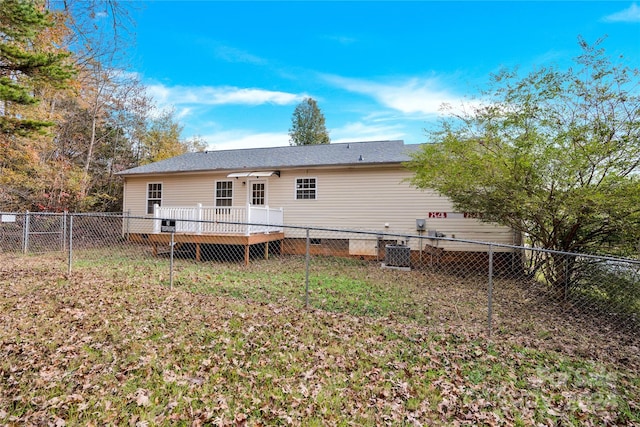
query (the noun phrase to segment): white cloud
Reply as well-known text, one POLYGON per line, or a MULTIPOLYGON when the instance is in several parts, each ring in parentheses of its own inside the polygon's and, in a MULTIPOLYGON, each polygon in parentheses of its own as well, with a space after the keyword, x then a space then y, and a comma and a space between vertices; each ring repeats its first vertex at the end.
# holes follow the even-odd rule
POLYGON ((289 135, 286 133, 271 133, 267 132, 259 133, 252 133, 245 130, 229 130, 225 131, 201 136, 202 139, 208 143, 208 150, 227 150, 232 149, 257 148, 283 146, 289 145, 289 135))
POLYGON ((169 105, 249 105, 253 106, 265 104, 288 105, 294 104, 302 101, 308 95, 302 94, 298 94, 254 88, 241 88, 230 86, 221 86, 217 87, 207 86, 192 87, 190 86, 167 86, 160 84, 152 84, 147 86, 148 93, 155 101, 164 106, 169 105))
MULTIPOLYGON (((243 129, 234 129, 198 136, 203 140, 207 142, 209 150, 222 150, 287 146, 289 145, 289 137, 288 133, 268 132, 258 132, 254 133, 243 129)), ((331 142, 335 143, 361 141, 390 140, 403 139, 405 134, 400 125, 387 126, 379 125, 371 125, 361 122, 349 123, 342 127, 330 130, 331 142)))
POLYGON ((216 56, 225 61, 233 63, 245 63, 261 65, 267 64, 265 60, 259 57, 239 49, 229 46, 222 45, 218 45, 215 49, 216 56))
POLYGON ((147 93, 149 95, 157 102, 164 105, 168 104, 172 97, 172 93, 170 88, 163 85, 158 84, 146 85, 147 93))
POLYGON ((630 7, 621 11, 604 17, 603 20, 605 22, 640 22, 640 7, 634 2, 630 7))
POLYGON ((386 107, 399 111, 405 114, 413 114, 418 113, 428 115, 442 115, 441 108, 444 103, 453 106, 459 105, 463 99, 455 95, 440 85, 437 79, 422 79, 414 78, 398 83, 380 83, 364 80, 324 75, 327 81, 346 90, 370 96, 386 107))
POLYGON ((334 128, 330 130, 331 141, 335 143, 343 142, 364 141, 395 140, 404 138, 406 134, 401 125, 390 125, 372 124, 360 122, 350 122, 339 128, 334 128))
POLYGON ((187 107, 186 108, 182 108, 176 112, 176 117, 179 121, 180 120, 187 117, 191 115, 192 111, 192 109, 187 107))

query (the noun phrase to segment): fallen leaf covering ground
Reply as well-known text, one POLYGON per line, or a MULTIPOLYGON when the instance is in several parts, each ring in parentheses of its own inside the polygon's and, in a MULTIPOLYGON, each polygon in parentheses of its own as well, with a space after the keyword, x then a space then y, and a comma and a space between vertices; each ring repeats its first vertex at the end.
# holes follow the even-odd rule
POLYGON ((450 278, 433 284, 408 280, 407 275, 344 265, 315 268, 310 308, 305 310, 299 282, 287 288, 286 282, 300 280, 287 263, 269 260, 251 269, 223 263, 210 268, 193 262, 177 265, 174 289, 158 285, 158 266, 152 262, 106 264, 98 259, 79 260, 68 278, 63 260, 53 257, 0 254, 0 425, 313 425, 640 425, 640 387, 637 340, 585 329, 532 299, 499 294, 495 305, 496 327, 492 338, 487 337, 483 317, 472 300, 478 297, 476 282, 450 278), (349 286, 363 286, 358 277, 373 290, 365 300, 349 293, 349 286))

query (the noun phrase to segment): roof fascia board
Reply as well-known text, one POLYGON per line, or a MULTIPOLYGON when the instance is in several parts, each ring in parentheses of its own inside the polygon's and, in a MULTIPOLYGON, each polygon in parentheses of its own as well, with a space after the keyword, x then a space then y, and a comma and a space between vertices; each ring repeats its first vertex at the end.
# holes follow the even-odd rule
MULTIPOLYGON (((285 170, 306 169, 346 169, 370 167, 380 167, 401 166, 407 161, 395 161, 396 162, 362 163, 328 164, 322 165, 298 165, 282 167, 278 167, 279 171, 285 170)), ((159 176, 183 174, 184 175, 209 174, 230 174, 238 171, 237 167, 236 169, 203 169, 184 171, 151 172, 143 173, 134 173, 122 174, 123 178, 131 177, 154 176, 159 176)))

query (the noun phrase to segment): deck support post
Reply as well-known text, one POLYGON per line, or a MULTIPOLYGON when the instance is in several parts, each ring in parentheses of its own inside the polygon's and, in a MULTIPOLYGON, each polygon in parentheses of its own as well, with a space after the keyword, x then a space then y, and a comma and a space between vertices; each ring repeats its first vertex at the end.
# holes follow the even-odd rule
MULTIPOLYGON (((251 246, 256 245, 262 251, 261 245, 265 243, 264 250, 264 258, 268 259, 271 251, 270 242, 279 242, 273 244, 276 252, 284 253, 284 233, 280 232, 274 232, 270 233, 257 233, 250 236, 222 234, 201 234, 175 233, 175 242, 177 248, 182 245, 195 246, 195 259, 200 262, 203 258, 203 245, 215 245, 211 250, 224 250, 229 246, 241 247, 244 248, 244 259, 245 265, 249 265, 250 259, 251 246)), ((152 247, 153 254, 156 258, 159 252, 170 243, 170 237, 168 233, 155 233, 147 235, 133 233, 129 238, 135 241, 143 241, 152 247)))

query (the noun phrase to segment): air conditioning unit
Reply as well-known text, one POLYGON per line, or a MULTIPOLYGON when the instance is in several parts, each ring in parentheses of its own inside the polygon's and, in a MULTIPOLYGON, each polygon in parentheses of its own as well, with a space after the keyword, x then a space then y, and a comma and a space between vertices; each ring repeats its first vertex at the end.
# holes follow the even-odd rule
POLYGON ((385 245, 385 265, 392 267, 401 267, 406 268, 410 267, 410 247, 405 245, 385 245))

